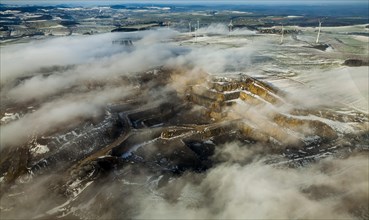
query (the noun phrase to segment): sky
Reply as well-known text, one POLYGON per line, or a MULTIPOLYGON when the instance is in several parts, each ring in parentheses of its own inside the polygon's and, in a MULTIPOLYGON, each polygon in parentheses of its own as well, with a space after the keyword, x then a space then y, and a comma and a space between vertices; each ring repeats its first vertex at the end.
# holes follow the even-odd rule
POLYGON ((94 1, 86 0, 69 0, 65 1, 55 0, 28 0, 30 1, 22 0, 5 0, 1 3, 8 4, 68 4, 91 5, 105 4, 104 5, 110 4, 129 3, 141 3, 164 4, 294 4, 292 5, 301 4, 351 4, 368 4, 368 0, 306 0, 254 0, 232 0, 228 1, 222 0, 164 0, 155 0, 151 1, 147 0, 111 0, 107 1, 101 0, 92 0, 94 1))

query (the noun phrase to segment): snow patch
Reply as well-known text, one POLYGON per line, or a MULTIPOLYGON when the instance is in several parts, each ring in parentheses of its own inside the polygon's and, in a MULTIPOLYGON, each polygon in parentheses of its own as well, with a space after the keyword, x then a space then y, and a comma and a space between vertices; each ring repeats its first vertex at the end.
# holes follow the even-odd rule
POLYGON ((45 145, 37 144, 37 145, 31 148, 30 151, 32 155, 44 154, 45 153, 49 152, 49 147, 48 149, 47 145, 45 145))
POLYGON ((295 118, 311 120, 315 120, 320 121, 326 124, 339 133, 343 134, 347 134, 352 133, 355 131, 353 127, 350 125, 349 124, 331 120, 329 119, 322 118, 314 115, 309 115, 307 116, 292 116, 295 118))
POLYGON ((287 18, 302 18, 304 16, 300 16, 291 15, 287 16, 287 18))
POLYGON ((19 114, 17 113, 6 113, 5 112, 4 117, 1 118, 1 122, 2 122, 6 123, 20 118, 19 114))

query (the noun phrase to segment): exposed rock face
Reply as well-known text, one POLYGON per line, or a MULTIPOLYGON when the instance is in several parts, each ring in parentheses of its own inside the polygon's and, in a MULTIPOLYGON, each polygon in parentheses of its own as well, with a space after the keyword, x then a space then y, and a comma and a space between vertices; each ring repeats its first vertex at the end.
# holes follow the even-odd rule
MULTIPOLYGON (((170 184, 170 179, 188 172, 202 172, 212 167, 218 161, 213 158, 214 151, 225 143, 234 141, 265 146, 262 151, 283 156, 267 162, 273 164, 280 163, 295 167, 308 163, 328 155, 341 154, 348 154, 347 149, 359 151, 369 150, 359 144, 369 140, 364 126, 368 121, 368 116, 350 109, 350 114, 345 114, 343 110, 337 111, 324 109, 304 109, 294 105, 280 89, 255 78, 247 76, 214 77, 206 75, 200 79, 186 82, 185 88, 169 89, 164 92, 165 99, 151 100, 152 105, 145 102, 147 94, 141 94, 135 98, 136 102, 129 101, 108 106, 104 118, 94 123, 84 122, 75 128, 45 137, 34 138, 30 143, 14 148, 8 148, 1 152, 0 170, 2 179, 0 196, 6 201, 22 200, 26 195, 18 192, 30 191, 36 183, 45 187, 42 195, 55 194, 58 199, 31 213, 29 217, 48 218, 60 217, 65 219, 76 218, 95 218, 111 208, 119 197, 129 198, 133 194, 131 189, 139 187, 149 189, 154 182, 156 188, 170 184), (100 185, 110 181, 115 188, 116 194, 108 196, 100 185), (30 149, 36 144, 48 147, 49 151, 41 154, 32 154, 30 149), (148 182, 144 187, 134 182, 141 178, 146 178, 148 182), (343 131, 340 126, 346 127, 348 122, 350 128, 349 132, 343 131), (52 175, 41 183, 36 181, 52 175), (81 204, 87 205, 89 212, 81 204)), ((156 88, 169 84, 175 77, 176 70, 162 70, 140 74, 137 78, 142 88, 156 88)), ((2 204, 2 216, 7 217, 17 216, 12 202, 2 204)), ((128 208, 124 212, 124 216, 132 216, 134 212, 134 204, 126 204, 128 208)), ((114 209, 109 217, 113 218, 123 214, 114 209)))
MULTIPOLYGON (((282 34, 282 29, 268 28, 262 28, 264 29, 259 29, 259 32, 265 34, 282 34)), ((283 33, 286 34, 296 34, 302 32, 299 30, 284 30, 283 33)))
POLYGON ((120 40, 116 40, 111 43, 116 44, 117 44, 129 47, 133 46, 133 44, 132 40, 128 39, 124 39, 120 40))
POLYGON ((367 66, 369 65, 369 61, 368 60, 364 61, 366 60, 352 59, 348 59, 342 64, 344 65, 354 67, 363 66, 367 66))
POLYGON ((156 27, 160 26, 160 23, 149 23, 147 24, 141 24, 129 26, 120 27, 112 30, 111 32, 128 32, 139 31, 148 30, 154 27, 156 27))
POLYGON ((310 46, 306 46, 309 48, 313 48, 319 50, 324 51, 331 46, 327 44, 318 44, 316 45, 310 46))

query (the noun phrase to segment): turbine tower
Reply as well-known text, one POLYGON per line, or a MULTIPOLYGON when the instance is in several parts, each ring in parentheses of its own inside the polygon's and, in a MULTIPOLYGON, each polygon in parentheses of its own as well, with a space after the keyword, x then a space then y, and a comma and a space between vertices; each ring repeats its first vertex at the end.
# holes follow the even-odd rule
POLYGON ((233 26, 232 19, 228 25, 229 31, 230 33, 233 29, 233 26))
POLYGON ((197 20, 197 28, 195 25, 195 41, 197 42, 198 35, 197 31, 198 33, 199 27, 199 20, 197 20))
POLYGON ((189 32, 191 35, 191 22, 189 22, 189 32))
POLYGON ((321 25, 322 23, 319 19, 319 25, 318 32, 316 40, 316 44, 318 44, 319 43, 319 39, 321 30, 321 25))
POLYGON ((282 24, 281 37, 280 44, 282 44, 284 39, 284 27, 282 24))
POLYGON ((194 26, 195 38, 195 42, 197 42, 197 28, 195 24, 194 26))

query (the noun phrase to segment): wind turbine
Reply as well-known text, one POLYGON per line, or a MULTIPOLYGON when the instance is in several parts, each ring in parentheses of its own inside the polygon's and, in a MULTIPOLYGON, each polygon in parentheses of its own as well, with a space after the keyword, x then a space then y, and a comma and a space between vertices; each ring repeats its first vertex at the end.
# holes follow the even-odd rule
POLYGON ((197 20, 197 29, 195 25, 195 41, 197 42, 198 33, 197 33, 199 29, 199 20, 197 20))
POLYGON ((233 29, 233 26, 232 19, 228 25, 229 31, 230 33, 233 29))
POLYGON ((196 43, 197 41, 197 28, 195 24, 194 26, 195 40, 196 43))
POLYGON ((284 27, 282 23, 281 37, 280 44, 282 44, 284 39, 284 27))
POLYGON ((322 23, 319 18, 319 25, 318 32, 316 40, 316 44, 320 43, 319 42, 319 40, 321 29, 321 25, 322 23))
POLYGON ((191 22, 189 22, 189 32, 191 35, 191 22))

